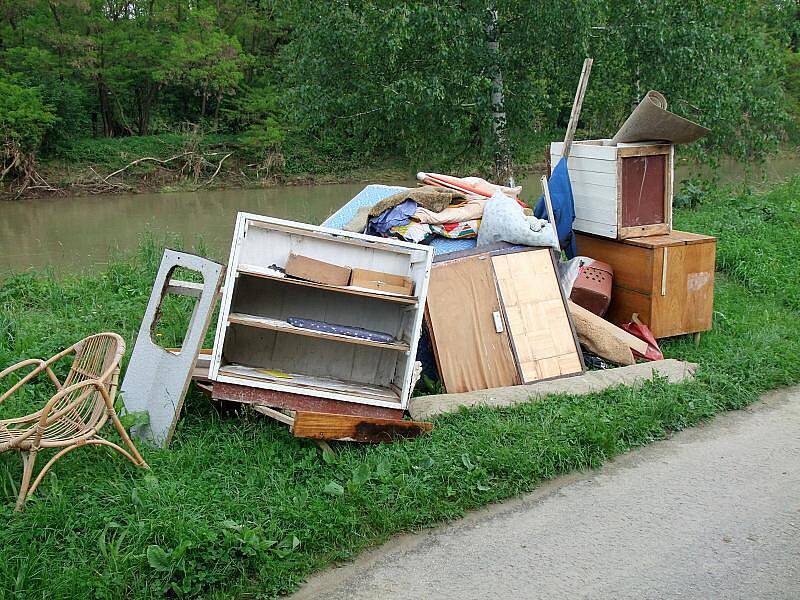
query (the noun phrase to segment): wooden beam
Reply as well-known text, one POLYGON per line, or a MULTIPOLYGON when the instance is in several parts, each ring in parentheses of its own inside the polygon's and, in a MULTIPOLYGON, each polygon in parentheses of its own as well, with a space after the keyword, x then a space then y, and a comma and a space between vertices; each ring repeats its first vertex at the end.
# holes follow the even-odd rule
POLYGON ((584 62, 578 86, 572 108, 570 119, 564 141, 564 146, 562 154, 562 158, 568 157, 570 152, 579 119, 591 69, 593 62, 593 58, 586 58, 584 62))
POLYGON ((260 405, 253 405, 253 410, 280 422, 292 426, 294 423, 294 418, 284 413, 266 406, 260 405))
POLYGON ((297 411, 295 417, 292 432, 294 436, 315 439, 379 443, 389 443, 399 439, 413 438, 431 431, 432 423, 393 419, 384 419, 364 416, 348 415, 342 415, 297 411))

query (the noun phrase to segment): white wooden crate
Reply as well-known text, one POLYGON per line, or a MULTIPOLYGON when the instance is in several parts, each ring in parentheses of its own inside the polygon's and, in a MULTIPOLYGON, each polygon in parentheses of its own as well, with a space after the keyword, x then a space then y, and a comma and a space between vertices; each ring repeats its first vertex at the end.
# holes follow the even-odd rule
MULTIPOLYGON (((674 176, 674 148, 671 144, 653 143, 642 143, 610 145, 610 140, 586 140, 573 142, 568 160, 568 166, 575 204, 576 219, 572 227, 577 231, 615 239, 666 234, 672 230, 672 200, 674 176), (648 164, 653 170, 648 178, 648 164)), ((552 142, 550 149, 551 162, 554 169, 563 151, 563 142, 552 142)))
POLYGON ((245 213, 238 213, 226 279, 224 285, 209 375, 213 381, 384 407, 405 409, 412 391, 411 384, 416 353, 422 322, 433 252, 430 247, 245 213), (284 267, 291 252, 338 265, 384 272, 411 278, 414 283, 412 295, 403 295, 346 286, 332 286, 284 277, 270 266, 284 267), (395 336, 397 343, 371 342, 352 337, 297 328, 286 322, 290 315, 386 332, 395 336))

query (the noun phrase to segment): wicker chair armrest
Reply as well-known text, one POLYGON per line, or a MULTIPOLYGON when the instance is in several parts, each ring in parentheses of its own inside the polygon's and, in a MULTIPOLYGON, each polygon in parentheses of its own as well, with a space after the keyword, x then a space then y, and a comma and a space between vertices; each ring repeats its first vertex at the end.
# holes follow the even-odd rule
POLYGON ((37 365, 36 367, 21 379, 13 386, 0 396, 0 403, 1 403, 34 378, 38 376, 41 372, 46 371, 51 380, 56 385, 57 389, 61 389, 61 384, 50 368, 49 362, 41 359, 27 359, 8 367, 0 372, 0 380, 8 375, 22 368, 37 365))
POLYGON ((46 361, 39 359, 33 358, 35 359, 26 359, 8 367, 0 372, 0 379, 17 370, 24 367, 32 365, 37 365, 37 370, 43 369, 46 361))

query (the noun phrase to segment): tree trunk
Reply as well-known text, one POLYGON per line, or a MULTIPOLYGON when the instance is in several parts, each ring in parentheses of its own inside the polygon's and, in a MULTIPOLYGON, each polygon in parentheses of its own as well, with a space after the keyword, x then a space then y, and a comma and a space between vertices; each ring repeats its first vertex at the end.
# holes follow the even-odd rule
POLYGON ((98 98, 103 127, 103 137, 114 137, 114 124, 112 110, 109 102, 108 91, 101 79, 98 82, 98 98))
POLYGON ((492 87, 491 96, 492 126, 494 141, 494 169, 496 182, 505 185, 513 186, 514 182, 511 157, 506 132, 507 120, 504 103, 504 86, 499 54, 499 40, 500 36, 497 10, 493 5, 488 8, 488 19, 486 27, 486 38, 491 67, 492 87))
POLYGON ((214 114, 214 118, 215 128, 219 128, 219 116, 221 101, 222 103, 223 93, 221 89, 216 96, 216 102, 214 114))

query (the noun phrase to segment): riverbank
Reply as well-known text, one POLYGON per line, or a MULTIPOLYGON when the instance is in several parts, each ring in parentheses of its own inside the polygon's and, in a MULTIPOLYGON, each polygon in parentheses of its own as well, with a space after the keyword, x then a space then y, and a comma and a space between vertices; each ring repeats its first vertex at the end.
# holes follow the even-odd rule
MULTIPOLYGON (((675 227, 718 236, 718 281, 715 292, 714 327, 696 348, 689 337, 664 342, 664 355, 700 364, 696 381, 676 386, 657 381, 638 389, 621 388, 584 397, 555 397, 505 410, 476 409, 438 419, 430 436, 390 446, 335 445, 336 457, 324 458, 312 443, 291 437, 284 427, 250 413, 236 415, 223 411, 192 390, 170 450, 143 450, 152 470, 146 474, 101 451, 79 450, 61 460, 22 514, 13 514, 13 483, 20 473, 17 456, 0 454, 0 588, 31 597, 113 597, 278 595, 294 590, 310 573, 353 556, 399 532, 411 531, 460 516, 466 511, 532 490, 555 475, 598 466, 612 457, 713 417, 716 412, 744 407, 768 389, 800 383, 800 279, 795 266, 800 261, 800 176, 764 194, 713 192, 697 198, 695 207, 676 209, 675 227)), ((102 272, 86 275, 14 274, 0 288, 0 366, 24 357, 48 355, 91 332, 113 328, 132 345, 160 257, 160 244, 149 239, 135 255, 111 262, 102 272)), ((165 312, 162 322, 163 344, 174 344, 182 327, 175 315, 165 312)), ((0 406, 4 417, 30 410, 32 397, 0 406)), ((44 383, 35 400, 45 398, 44 383)))
MULTIPOLYGON (((0 199, 77 196, 105 194, 192 191, 203 189, 250 189, 286 185, 308 185, 411 180, 419 169, 430 169, 433 165, 412 164, 411 160, 387 156, 376 156, 369 153, 349 154, 333 149, 321 151, 305 140, 293 140, 269 150, 255 150, 239 137, 231 135, 212 135, 199 136, 167 134, 163 135, 82 139, 38 162, 37 171, 47 185, 32 186, 22 192, 13 186, 0 189, 0 199)), ((540 170, 549 138, 563 136, 563 131, 550 134, 538 134, 531 142, 525 158, 520 160, 516 168, 519 177, 534 169, 540 170)), ((452 169, 488 176, 492 166, 483 161, 463 156, 453 162, 437 165, 437 170, 452 169)))

